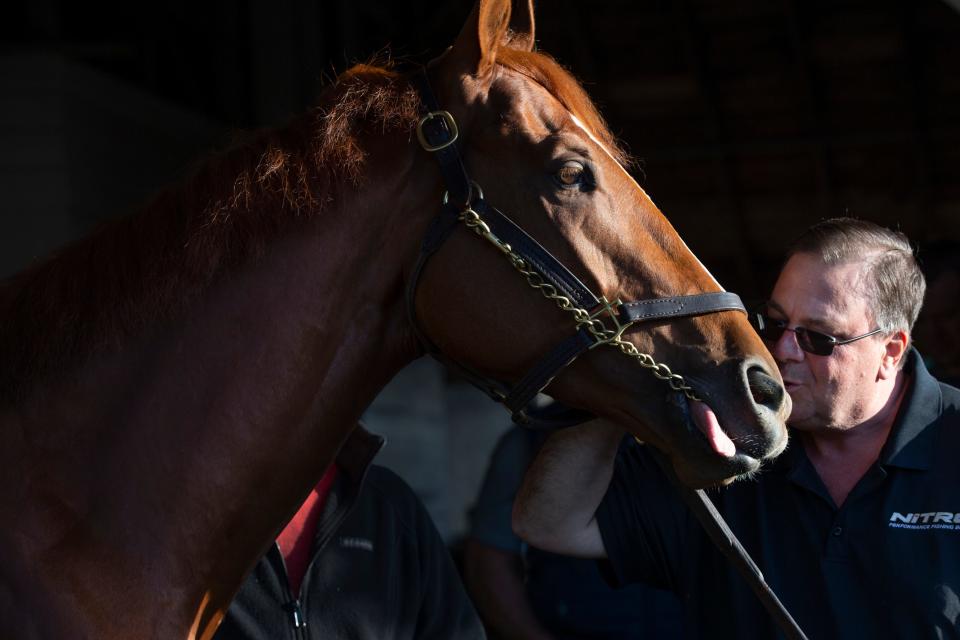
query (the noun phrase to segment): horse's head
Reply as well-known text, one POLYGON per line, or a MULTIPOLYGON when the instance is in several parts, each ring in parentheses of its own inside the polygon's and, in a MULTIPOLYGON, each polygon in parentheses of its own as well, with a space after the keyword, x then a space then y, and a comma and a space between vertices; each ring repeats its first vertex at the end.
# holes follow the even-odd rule
MULTIPOLYGON (((470 178, 482 189, 485 202, 503 212, 550 252, 598 296, 611 300, 638 301, 723 291, 623 166, 623 155, 581 87, 549 57, 533 51, 533 5, 512 12, 509 0, 480 0, 453 47, 431 67, 431 78, 443 108, 451 112, 460 128, 460 143, 470 178)), ((790 405, 774 362, 740 310, 714 309, 702 315, 685 315, 682 301, 664 318, 628 327, 621 342, 589 349, 550 383, 549 394, 568 404, 614 421, 668 453, 681 479, 693 486, 714 484, 756 469, 760 460, 778 454, 786 443, 785 421, 790 405), (650 364, 665 365, 683 379, 659 380, 650 369, 666 376, 668 369, 650 364), (688 400, 689 395, 701 398, 706 406, 688 400)), ((556 287, 534 287, 545 279, 526 276, 507 252, 460 224, 426 265, 416 291, 416 314, 423 332, 446 356, 488 376, 516 383, 556 346, 579 329, 595 327, 557 300, 556 287)), ((594 318, 604 321, 611 334, 618 330, 611 314, 602 312, 594 318)), ((536 260, 527 260, 525 269, 537 272, 536 260)))

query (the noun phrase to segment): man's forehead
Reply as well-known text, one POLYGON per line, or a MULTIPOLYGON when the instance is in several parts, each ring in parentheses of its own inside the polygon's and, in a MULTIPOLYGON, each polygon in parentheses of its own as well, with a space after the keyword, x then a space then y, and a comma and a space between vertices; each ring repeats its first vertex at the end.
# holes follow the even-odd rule
POLYGON ((808 253, 798 253, 791 256, 784 266, 777 281, 777 286, 783 282, 789 282, 791 287, 800 287, 822 295, 839 294, 840 299, 847 299, 857 291, 862 284, 866 272, 864 262, 857 260, 837 262, 826 262, 819 255, 808 253))
POLYGON ((841 299, 827 299, 812 297, 795 296, 788 292, 779 291, 775 290, 767 304, 769 308, 788 318, 792 321, 805 326, 831 325, 848 318, 852 310, 848 301, 841 299))
POLYGON ((817 256, 809 254, 795 254, 787 262, 778 279, 771 297, 770 306, 781 313, 797 315, 789 319, 795 322, 814 324, 821 323, 825 325, 860 320, 859 316, 870 319, 865 298, 862 293, 862 265, 854 262, 838 263, 826 263, 817 256))

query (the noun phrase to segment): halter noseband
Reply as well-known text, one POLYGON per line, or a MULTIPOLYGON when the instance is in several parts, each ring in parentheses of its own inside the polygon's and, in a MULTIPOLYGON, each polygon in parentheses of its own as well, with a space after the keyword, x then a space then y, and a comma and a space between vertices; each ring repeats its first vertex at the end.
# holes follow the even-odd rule
POLYGON ((459 148, 459 132, 453 116, 438 106, 424 68, 414 76, 420 94, 422 113, 417 129, 417 137, 422 147, 436 158, 447 190, 440 211, 428 228, 406 289, 407 312, 414 330, 426 352, 453 369, 510 410, 514 421, 525 424, 536 423, 558 426, 582 422, 592 417, 587 412, 565 408, 544 412, 532 406, 533 399, 564 369, 583 353, 600 345, 613 345, 690 399, 699 399, 684 378, 622 338, 624 331, 636 323, 693 316, 732 310, 747 312, 736 293, 718 292, 626 302, 598 297, 547 250, 500 211, 486 202, 479 186, 469 178, 459 148), (414 299, 419 278, 426 263, 460 223, 495 246, 532 287, 574 317, 576 331, 549 352, 514 386, 490 378, 446 357, 421 330, 416 318, 414 299))

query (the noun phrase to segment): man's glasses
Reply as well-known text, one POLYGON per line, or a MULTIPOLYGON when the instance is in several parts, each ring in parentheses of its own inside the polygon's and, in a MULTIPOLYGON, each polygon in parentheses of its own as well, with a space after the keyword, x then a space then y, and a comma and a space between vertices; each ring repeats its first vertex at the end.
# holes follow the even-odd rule
POLYGON ((803 351, 820 356, 828 356, 832 354, 835 347, 851 343, 881 332, 880 327, 867 333, 847 339, 840 339, 834 336, 802 327, 789 328, 787 321, 770 317, 764 313, 755 312, 750 315, 751 323, 762 339, 772 342, 777 342, 786 330, 794 332, 798 344, 803 351))

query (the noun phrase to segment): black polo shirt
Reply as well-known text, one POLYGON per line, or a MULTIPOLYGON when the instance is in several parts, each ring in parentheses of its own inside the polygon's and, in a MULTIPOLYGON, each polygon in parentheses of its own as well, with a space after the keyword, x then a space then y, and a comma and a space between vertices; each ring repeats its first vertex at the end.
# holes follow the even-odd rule
MULTIPOLYGON (((960 413, 960 390, 938 382, 927 372, 917 351, 911 351, 905 369, 911 382, 889 438, 879 458, 850 493, 838 510, 798 441, 755 480, 741 481, 710 495, 763 574, 811 640, 895 638, 960 638, 960 413)), ((698 638, 764 639, 782 637, 746 583, 715 549, 642 447, 636 446, 619 458, 613 481, 596 515, 609 559, 607 568, 614 583, 645 582, 675 591, 685 602, 688 636, 698 638)))

